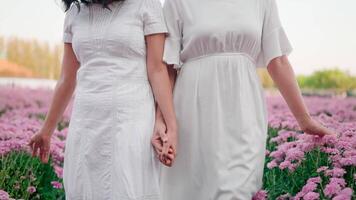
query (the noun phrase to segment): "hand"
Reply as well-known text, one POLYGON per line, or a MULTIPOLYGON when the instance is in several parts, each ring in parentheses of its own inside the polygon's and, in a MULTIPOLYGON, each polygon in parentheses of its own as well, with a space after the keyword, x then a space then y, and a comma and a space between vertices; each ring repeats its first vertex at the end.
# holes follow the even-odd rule
POLYGON ((28 144, 30 147, 32 151, 32 155, 33 157, 38 156, 43 163, 48 163, 50 146, 51 137, 49 133, 47 132, 41 130, 41 131, 32 136, 28 144), (38 155, 38 151, 39 149, 39 153, 38 155))
POLYGON ((170 164, 166 166, 172 166, 175 158, 176 158, 177 154, 177 131, 174 129, 170 129, 169 131, 168 129, 166 133, 168 137, 168 140, 165 141, 167 142, 163 142, 163 146, 160 160, 161 159, 165 162, 167 162, 167 160, 171 160, 170 164))
POLYGON ((327 135, 336 135, 336 133, 329 129, 324 126, 315 120, 311 118, 308 114, 306 114, 302 116, 297 118, 297 120, 302 131, 306 133, 306 134, 322 136, 327 135))
POLYGON ((173 150, 171 147, 169 150, 168 159, 163 159, 162 153, 163 149, 163 143, 166 141, 168 141, 168 136, 166 133, 166 129, 167 131, 166 125, 164 122, 163 118, 157 118, 155 122, 154 128, 154 132, 152 138, 151 137, 151 142, 156 152, 157 156, 161 163, 162 163, 167 166, 171 166, 173 162, 174 158, 173 154, 173 150))

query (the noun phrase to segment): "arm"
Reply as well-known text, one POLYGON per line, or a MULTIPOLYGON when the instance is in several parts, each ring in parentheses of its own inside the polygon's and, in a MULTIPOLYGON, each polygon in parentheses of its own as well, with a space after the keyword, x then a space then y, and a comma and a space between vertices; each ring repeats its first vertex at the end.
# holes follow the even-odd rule
POLYGON ((165 34, 155 34, 146 36, 147 48, 147 65, 148 77, 151 84, 157 105, 160 109, 161 113, 157 115, 163 118, 166 125, 166 134, 168 138, 167 143, 162 150, 162 155, 168 155, 168 151, 170 147, 175 151, 176 145, 176 135, 177 129, 176 118, 174 110, 173 102, 172 87, 169 79, 166 64, 162 61, 165 38, 165 34))
POLYGON ((43 125, 39 132, 34 135, 33 136, 30 141, 29 144, 32 149, 32 155, 36 157, 38 149, 40 150, 40 158, 42 162, 47 162, 49 154, 48 153, 50 145, 50 140, 51 136, 56 128, 58 122, 66 108, 73 94, 76 84, 76 74, 79 67, 79 64, 76 58, 70 43, 65 43, 64 48, 64 53, 62 62, 62 66, 60 78, 57 82, 52 99, 49 110, 47 114, 43 125))
POLYGON ((288 59, 285 55, 272 59, 267 68, 267 69, 271 77, 280 91, 287 104, 297 121, 302 131, 303 131, 309 134, 318 135, 322 135, 333 134, 333 132, 315 121, 311 117, 303 100, 300 89, 296 80, 294 72, 288 59))
POLYGON ((60 78, 57 83, 54 91, 54 95, 50 107, 48 114, 47 114, 43 128, 46 132, 46 134, 51 135, 55 129, 59 120, 63 114, 73 94, 76 84, 76 74, 79 67, 79 64, 74 54, 72 47, 70 43, 66 43, 64 46, 64 54, 62 62, 62 69, 61 73, 60 78))
MULTIPOLYGON (((163 159, 162 155, 163 147, 163 141, 167 141, 168 139, 166 132, 167 130, 165 122, 161 111, 159 107, 156 102, 156 107, 155 122, 153 134, 152 139, 152 141, 151 141, 158 156, 158 157, 162 163, 170 167, 173 163, 174 158, 175 160, 176 152, 176 148, 174 152, 173 147, 169 149, 168 159, 163 159)), ((170 80, 171 86, 171 90, 173 91, 177 71, 171 66, 168 66, 168 72, 170 80)))
MULTIPOLYGON (((168 73, 171 85, 171 89, 173 93, 173 91, 174 87, 177 74, 177 70, 174 69, 172 65, 168 65, 167 67, 168 69, 168 73)), ((156 108, 156 120, 160 120, 164 121, 163 118, 161 111, 158 105, 156 108)))

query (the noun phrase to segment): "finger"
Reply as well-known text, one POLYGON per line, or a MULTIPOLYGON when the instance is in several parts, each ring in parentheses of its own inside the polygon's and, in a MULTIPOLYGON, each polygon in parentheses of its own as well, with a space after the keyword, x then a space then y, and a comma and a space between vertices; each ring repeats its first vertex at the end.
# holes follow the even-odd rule
POLYGON ((169 153, 167 156, 170 160, 174 160, 175 157, 174 154, 169 153))
POLYGON ((39 148, 39 146, 36 142, 34 145, 34 147, 32 153, 33 158, 34 157, 38 155, 37 153, 39 148))
POLYGON ((166 166, 171 167, 172 165, 172 163, 173 161, 167 157, 166 156, 165 161, 166 166))
POLYGON ((157 158, 160 159, 159 157, 161 153, 158 149, 154 148, 155 152, 157 158))
POLYGON ((168 167, 172 166, 174 158, 173 159, 172 155, 166 155, 168 156, 163 156, 164 158, 163 157, 164 163, 164 165, 168 166, 168 167))
POLYGON ((170 149, 174 155, 175 154, 177 153, 177 149, 173 144, 170 149))
POLYGON ((43 147, 41 151, 41 158, 42 162, 47 163, 48 159, 47 158, 49 154, 49 148, 47 147, 43 147))
POLYGON ((166 143, 168 141, 168 137, 166 133, 163 131, 159 131, 159 135, 161 140, 162 140, 163 143, 166 143))
POLYGON ((157 152, 161 152, 163 147, 162 146, 160 142, 159 141, 156 141, 152 142, 152 144, 154 148, 157 152))
POLYGON ((168 153, 168 152, 170 145, 169 143, 164 143, 163 146, 162 153, 163 155, 167 155, 168 153))
POLYGON ((170 159, 166 159, 166 163, 168 167, 169 166, 170 167, 172 163, 170 159))
POLYGON ((158 154, 161 154, 161 150, 156 148, 154 148, 154 149, 158 156, 158 154))
POLYGON ((46 163, 47 152, 44 150, 41 152, 41 156, 39 157, 41 157, 41 161, 44 163, 46 163))
POLYGON ((165 160, 163 155, 161 154, 160 153, 159 159, 161 162, 161 163, 165 165, 165 160))
POLYGON ((173 153, 174 151, 172 147, 170 147, 168 153, 173 153))
POLYGON ((154 141, 152 144, 155 148, 161 151, 163 147, 163 146, 160 141, 154 141))
POLYGON ((46 152, 45 153, 45 149, 42 145, 39 150, 39 157, 42 162, 44 161, 44 155, 46 152))

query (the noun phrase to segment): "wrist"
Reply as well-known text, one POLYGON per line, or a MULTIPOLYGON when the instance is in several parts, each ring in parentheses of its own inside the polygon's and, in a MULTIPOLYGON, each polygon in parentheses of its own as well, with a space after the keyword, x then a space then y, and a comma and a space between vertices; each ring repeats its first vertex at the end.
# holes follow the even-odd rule
POLYGON ((303 124, 311 120, 311 117, 309 113, 301 113, 303 114, 299 114, 295 115, 295 117, 297 121, 299 124, 303 124))
POLYGON ((163 115, 160 113, 156 113, 155 118, 157 120, 163 120, 163 115))
POLYGON ((41 129, 40 132, 42 134, 46 136, 51 137, 51 136, 54 131, 56 129, 49 126, 44 125, 41 129))
POLYGON ((167 123, 167 129, 168 131, 177 132, 178 126, 177 128, 177 123, 175 122, 171 122, 173 123, 167 123))

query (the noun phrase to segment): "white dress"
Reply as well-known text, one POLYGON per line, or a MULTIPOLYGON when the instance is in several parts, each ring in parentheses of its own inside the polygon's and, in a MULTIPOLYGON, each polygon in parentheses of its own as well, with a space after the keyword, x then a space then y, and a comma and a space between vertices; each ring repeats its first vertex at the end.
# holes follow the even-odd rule
POLYGON ((63 177, 66 199, 71 200, 158 200, 160 195, 159 180, 160 164, 155 156, 150 140, 153 131, 155 111, 153 94, 147 77, 146 62, 146 49, 144 35, 167 32, 162 10, 162 6, 159 0, 125 0, 124 3, 115 2, 109 6, 111 11, 97 4, 88 7, 81 4, 79 13, 76 5, 72 5, 65 18, 63 39, 65 43, 71 43, 76 56, 80 63, 80 67, 77 73, 77 83, 71 119, 65 146, 64 165, 64 177, 63 177))
POLYGON ((281 55, 288 55, 292 49, 280 21, 275 0, 166 0, 163 9, 169 33, 165 46, 164 60, 175 67, 180 69, 174 89, 174 102, 177 115, 179 140, 177 158, 172 168, 163 168, 161 185, 163 200, 251 200, 252 196, 261 188, 263 175, 267 134, 267 113, 263 89, 256 71, 256 67, 266 67, 270 60, 281 55))

